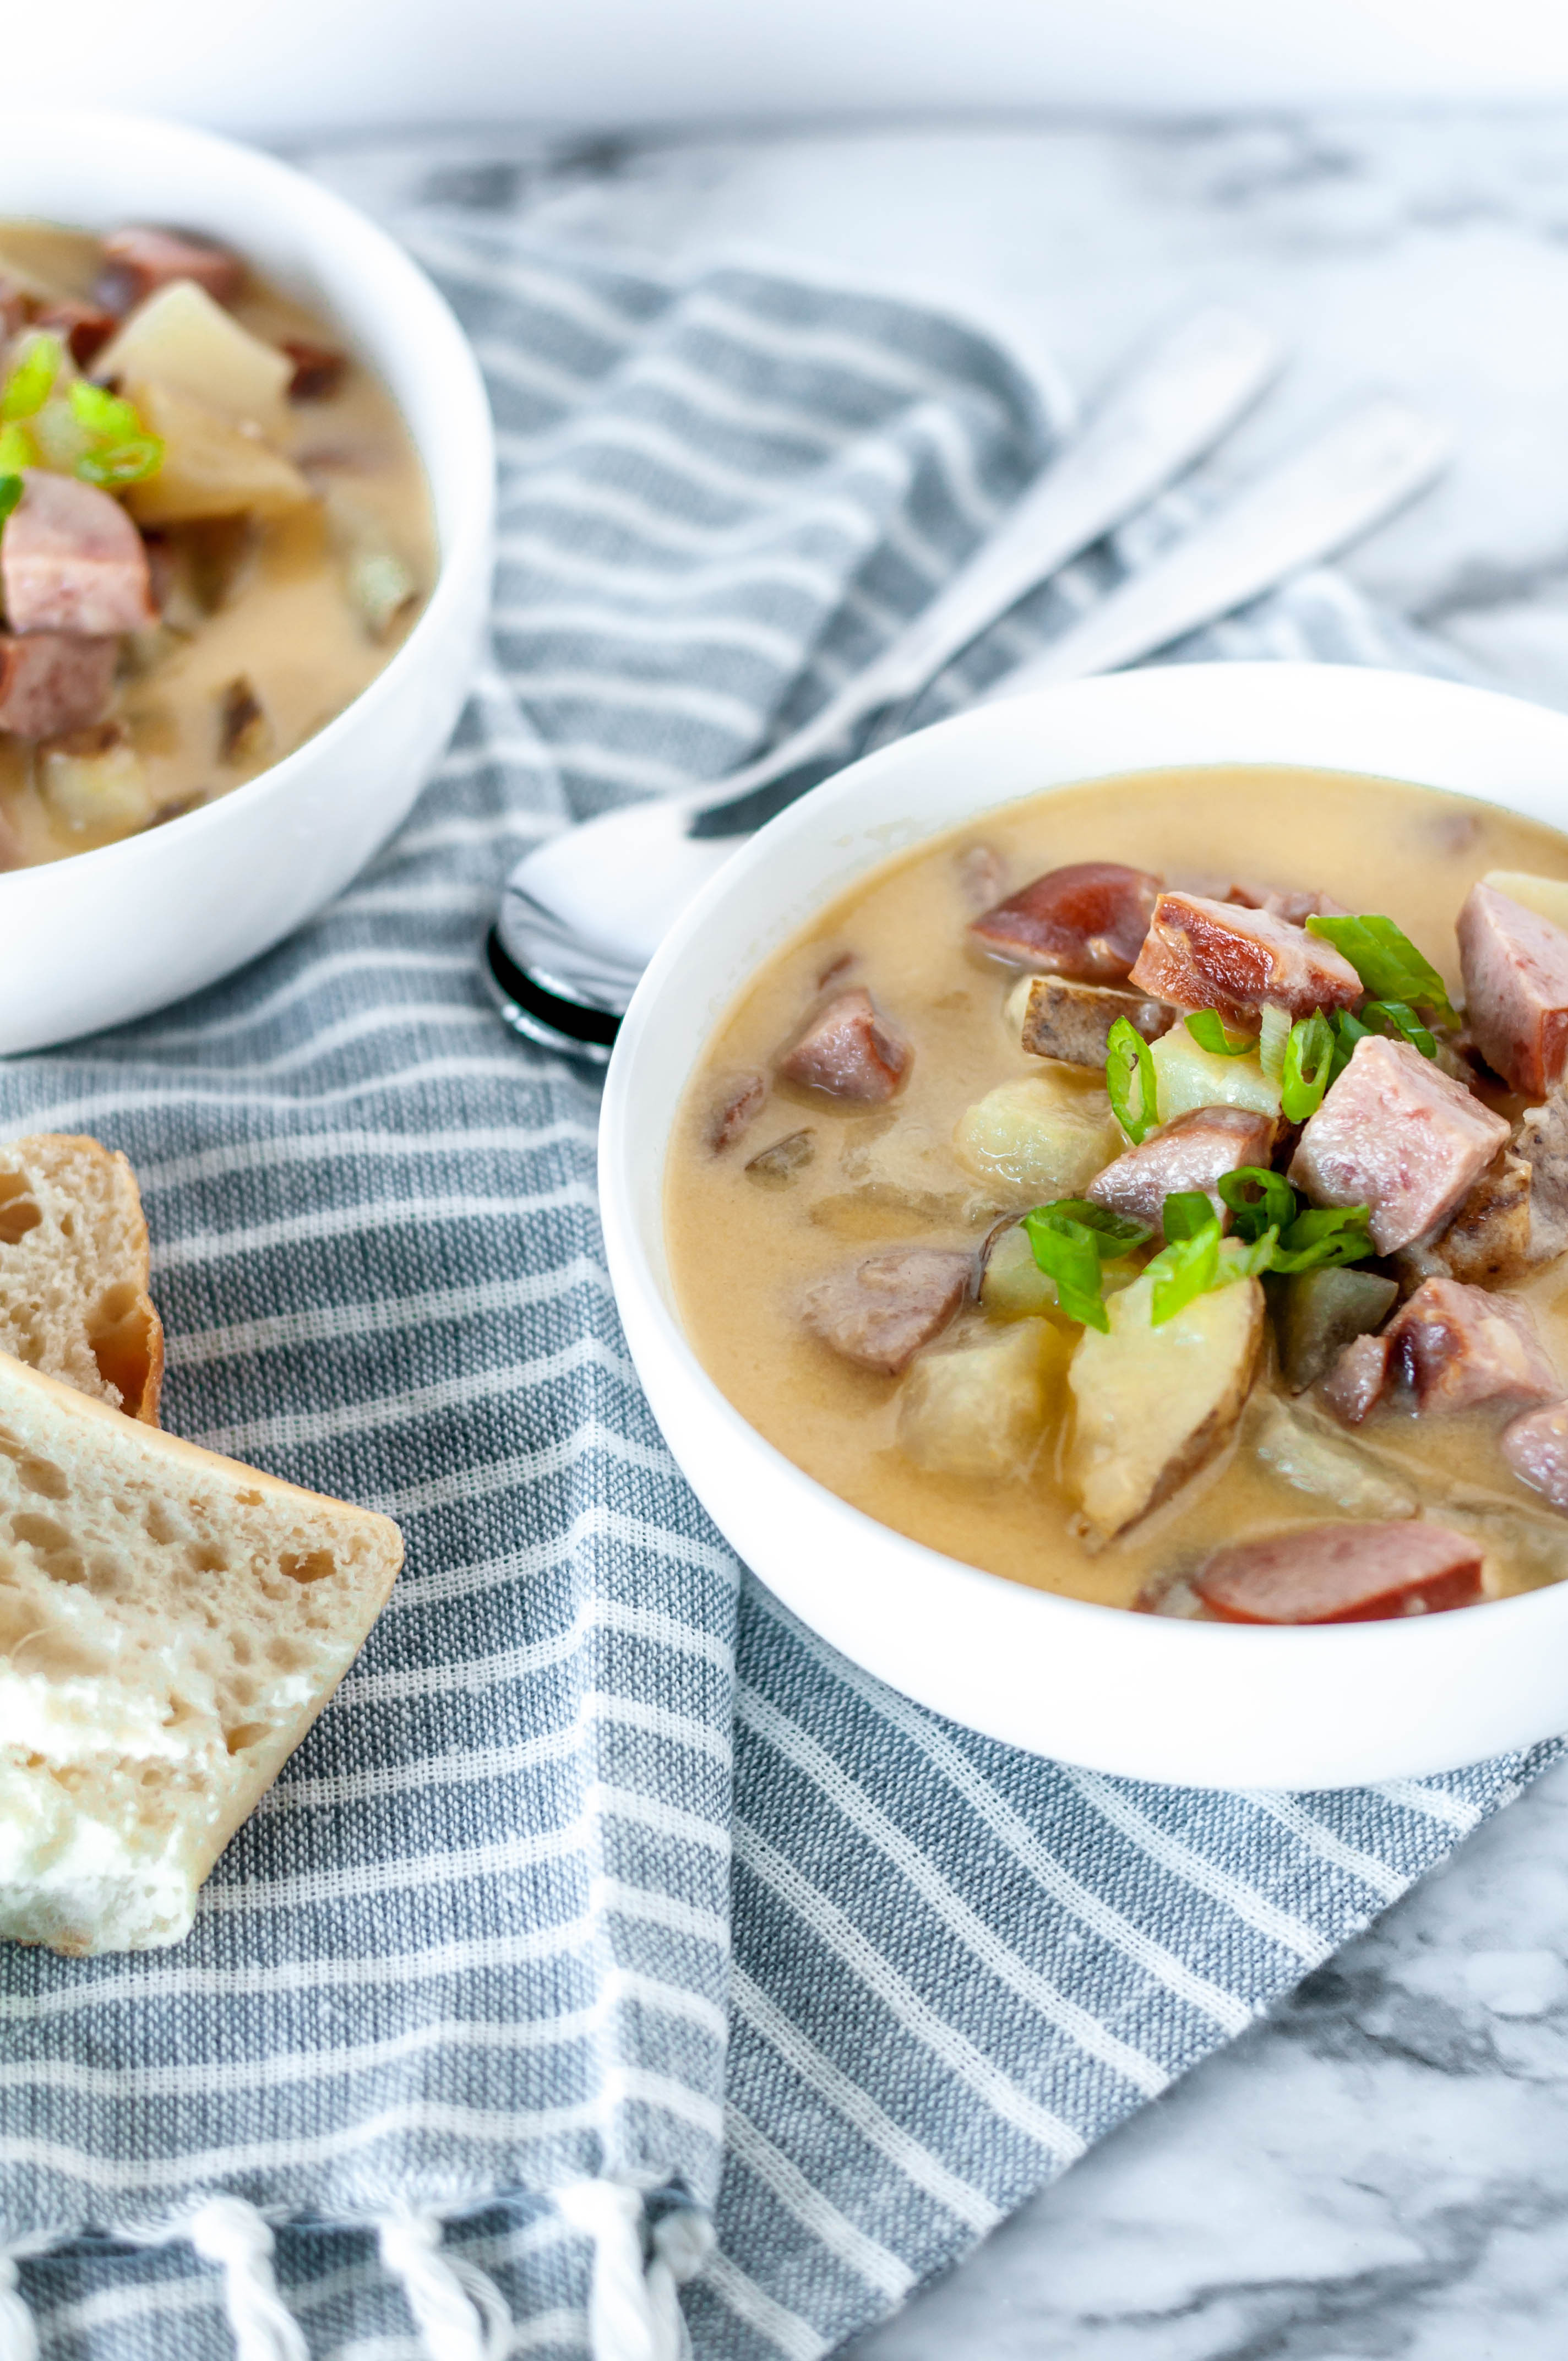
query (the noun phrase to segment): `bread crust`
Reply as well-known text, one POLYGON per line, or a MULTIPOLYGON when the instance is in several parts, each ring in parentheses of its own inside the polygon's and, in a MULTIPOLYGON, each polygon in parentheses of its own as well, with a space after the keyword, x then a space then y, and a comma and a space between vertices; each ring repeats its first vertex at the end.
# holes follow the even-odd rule
MULTIPOLYGON (((165 1333, 150 1291, 150 1241, 135 1172, 126 1157, 88 1135, 32 1134, 0 1145, 0 1168, 21 1177, 41 1195, 59 1191, 87 1217, 92 1213, 80 1185, 82 1163, 95 1170, 99 1190, 118 1231, 112 1279, 78 1302, 78 1315, 100 1383, 119 1392, 124 1413, 146 1424, 158 1425, 165 1360, 165 1333)), ((0 1350, 13 1350, 17 1338, 7 1322, 0 1285, 0 1350)), ((0 1233, 6 1206, 0 1205, 0 1233)), ((6 1276, 0 1261, 0 1283, 6 1276)), ((66 1377, 64 1367, 50 1373, 66 1377)), ((5 1202, 15 1207, 14 1193, 5 1202)))

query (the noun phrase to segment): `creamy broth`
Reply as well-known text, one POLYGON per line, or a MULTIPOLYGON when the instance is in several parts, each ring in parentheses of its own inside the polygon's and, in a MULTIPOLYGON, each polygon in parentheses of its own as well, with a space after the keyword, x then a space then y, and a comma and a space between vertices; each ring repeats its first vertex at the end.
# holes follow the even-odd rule
MULTIPOLYGON (((241 292, 225 306, 240 325, 269 346, 296 342, 345 355, 340 379, 325 397, 290 402, 268 440, 302 472, 314 498, 282 515, 169 528, 162 623, 126 637, 107 719, 120 725, 140 765, 154 823, 222 795, 267 769, 320 730, 364 690, 395 653, 436 576, 435 539, 425 477, 390 393, 351 355, 334 325, 250 272, 241 292), (345 587, 350 546, 383 551, 407 572, 411 595, 383 628, 371 629, 345 587), (236 681, 245 684, 260 713, 248 730, 225 732, 225 702, 236 681)), ((23 865, 54 861, 125 835, 124 821, 68 823, 41 791, 38 746, 0 728, 0 840, 23 865)), ((0 282, 10 276, 64 299, 90 302, 104 253, 97 239, 40 224, 0 221, 0 282)))
MULTIPOLYGON (((927 1473, 895 1441, 900 1384, 842 1360, 802 1324, 797 1305, 810 1280, 882 1245, 978 1247, 1000 1217, 1034 1201, 980 1184, 953 1154, 954 1125, 992 1086, 1041 1071, 1004 1014, 1019 973, 980 955, 966 932, 977 906, 966 889, 965 854, 982 847, 1001 857, 1003 893, 1067 862, 1119 861, 1160 873, 1168 884, 1223 895, 1229 878, 1329 893, 1348 910, 1387 913, 1460 986, 1453 923, 1469 887, 1489 869, 1568 879, 1568 840, 1550 829, 1463 798, 1380 779, 1265 767, 1144 773, 1017 802, 885 864, 836 902, 754 975, 706 1048, 678 1119, 666 1180, 666 1242, 678 1307, 692 1345, 717 1384, 761 1433, 819 1482, 884 1524, 967 1563, 1027 1585, 1128 1608, 1155 1576, 1194 1564, 1220 1543, 1323 1521, 1334 1509, 1288 1486, 1252 1455, 1248 1410, 1234 1440, 1178 1494, 1108 1544, 1091 1550, 1076 1538, 1062 1475, 1062 1428, 1049 1428, 1025 1477, 984 1482, 927 1473), (914 1051, 902 1088, 887 1106, 856 1107, 776 1078, 775 1060, 822 998, 822 977, 846 958, 845 983, 863 984, 914 1051), (714 1153, 708 1129, 733 1076, 752 1070, 769 1077, 769 1095, 735 1150, 714 1153), (806 1126, 816 1135, 813 1159, 782 1182, 763 1186, 744 1167, 761 1148, 806 1126)), ((1568 1572, 1568 1522, 1512 1477, 1494 1446, 1507 1414, 1477 1410, 1439 1420, 1387 1405, 1375 1411, 1357 1441, 1411 1474, 1428 1516, 1485 1522, 1489 1593, 1524 1589, 1568 1572)), ((1568 1265, 1549 1265, 1519 1284, 1557 1370, 1568 1377, 1568 1265)), ((971 1307, 942 1345, 983 1320, 971 1307)))

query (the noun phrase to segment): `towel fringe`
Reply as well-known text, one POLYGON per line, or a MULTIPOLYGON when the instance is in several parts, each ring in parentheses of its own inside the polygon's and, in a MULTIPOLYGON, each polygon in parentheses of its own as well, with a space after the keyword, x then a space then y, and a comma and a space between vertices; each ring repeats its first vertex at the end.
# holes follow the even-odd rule
POLYGON ((678 2290, 700 2268, 711 2247, 712 2233, 707 2217, 688 2208, 675 2208, 663 2215, 652 2230, 652 2257, 644 2259, 644 2202, 641 2193, 626 2184, 600 2178, 570 2184, 555 2194, 563 2216, 593 2241, 594 2263, 588 2311, 589 2346, 594 2361, 685 2361, 691 2349, 678 2290))
POLYGON ((185 2235, 199 2256, 223 2270, 225 2304, 236 2345, 236 2361, 311 2361, 305 2336, 280 2294, 273 2268, 274 2237, 271 2229, 254 2204, 228 2193, 207 2201, 180 2224, 177 2234, 185 2235))
POLYGON ((35 2323, 27 2301, 21 2291, 16 2253, 10 2250, 0 2250, 0 2361, 38 2361, 38 2347, 35 2323))
POLYGON ((501 2361, 512 2341, 513 2321, 505 2300, 490 2277, 461 2254, 443 2249, 442 2224, 430 2214, 409 2213, 388 2216, 379 2227, 379 2248, 384 2264, 400 2281, 413 2318, 433 2361, 501 2361))

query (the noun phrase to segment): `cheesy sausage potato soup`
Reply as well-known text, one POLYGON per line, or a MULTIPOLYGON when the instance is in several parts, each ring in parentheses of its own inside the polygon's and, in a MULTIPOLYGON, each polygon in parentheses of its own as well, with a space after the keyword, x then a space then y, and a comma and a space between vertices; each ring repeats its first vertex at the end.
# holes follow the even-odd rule
POLYGON ((1371 777, 1234 767, 1108 780, 1023 802, 878 867, 762 968, 721 1024, 688 1089, 669 1161, 665 1229, 685 1327, 715 1382, 763 1436, 841 1498, 917 1541, 998 1575, 1115 1607, 1259 1625, 1338 1622, 1448 1610, 1559 1579, 1568 1556, 1568 839, 1468 799, 1371 777))
POLYGON ((323 726, 386 665, 434 577, 433 533, 422 471, 392 400, 321 320, 255 274, 240 255, 190 232, 131 225, 104 239, 39 224, 0 221, 0 870, 52 861, 170 819, 256 775, 323 726))

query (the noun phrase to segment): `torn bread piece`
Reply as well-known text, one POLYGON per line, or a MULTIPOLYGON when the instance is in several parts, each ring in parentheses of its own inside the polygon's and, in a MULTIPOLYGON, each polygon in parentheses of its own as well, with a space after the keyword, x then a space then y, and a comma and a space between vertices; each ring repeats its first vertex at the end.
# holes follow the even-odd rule
POLYGON ((126 1158, 90 1137, 40 1134, 0 1144, 0 1351, 148 1424, 157 1425, 164 1361, 164 1331, 150 1296, 148 1233, 135 1175, 126 1158))
POLYGON ((189 1931, 201 1883, 336 1689, 386 1600, 402 1558, 401 1534, 388 1518, 302 1490, 143 1425, 12 1359, 0 1356, 0 1936, 78 1956, 170 1945, 189 1931))

